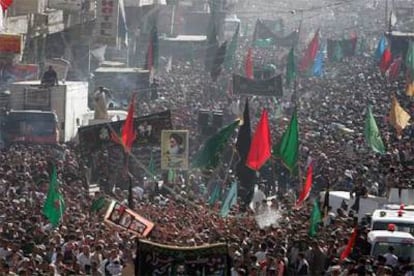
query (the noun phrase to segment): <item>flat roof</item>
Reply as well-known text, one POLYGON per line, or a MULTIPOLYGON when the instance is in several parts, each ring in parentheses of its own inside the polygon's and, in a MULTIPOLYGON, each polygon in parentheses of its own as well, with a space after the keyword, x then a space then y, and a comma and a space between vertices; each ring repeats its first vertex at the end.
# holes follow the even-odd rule
POLYGON ((414 33, 408 32, 392 31, 390 32, 386 32, 387 35, 399 36, 406 37, 414 37, 414 33))
POLYGON ((130 68, 132 67, 127 68, 109 67, 100 67, 96 69, 95 72, 100 72, 107 73, 105 72, 111 73, 109 72, 126 73, 149 73, 149 70, 144 69, 140 68, 130 68))
MULTIPOLYGON (((64 86, 77 85, 81 84, 88 85, 88 82, 84 81, 65 81, 65 83, 63 83, 60 79, 59 81, 59 86, 64 86)), ((30 80, 28 81, 23 81, 15 82, 12 84, 19 85, 40 85, 41 83, 41 81, 39 80, 30 80)), ((55 86, 51 86, 49 87, 53 87, 55 86)))
POLYGON ((175 37, 161 37, 160 40, 175 42, 202 42, 207 40, 207 36, 203 35, 179 35, 175 37))
POLYGON ((371 240, 382 238, 389 238, 400 239, 409 240, 412 242, 414 242, 414 238, 410 233, 406 232, 397 231, 377 230, 373 230, 368 233, 368 238, 371 240))

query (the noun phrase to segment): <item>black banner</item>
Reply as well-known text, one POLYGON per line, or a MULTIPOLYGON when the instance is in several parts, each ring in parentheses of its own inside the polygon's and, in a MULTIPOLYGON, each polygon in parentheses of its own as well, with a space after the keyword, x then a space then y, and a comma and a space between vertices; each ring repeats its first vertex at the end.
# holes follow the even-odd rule
POLYGON ((299 39, 299 32, 296 30, 286 36, 282 37, 275 36, 275 43, 277 46, 286 47, 292 47, 296 45, 299 39))
MULTIPOLYGON (((118 187, 123 188, 127 187, 125 178, 122 173, 124 172, 124 155, 122 147, 111 139, 111 130, 115 131, 119 135, 124 121, 120 121, 100 124, 82 127, 78 130, 80 149, 82 158, 90 169, 91 173, 89 181, 92 183, 99 183, 105 191, 110 192, 114 184, 118 187)), ((149 177, 141 167, 137 160, 148 169, 151 158, 153 159, 154 169, 157 170, 160 168, 160 156, 161 132, 165 129, 172 129, 171 116, 171 111, 162 112, 136 118, 134 118, 134 127, 137 133, 137 137, 131 150, 131 157, 129 161, 129 168, 135 177, 141 178, 145 176, 149 177)))
MULTIPOLYGON (((80 127, 78 131, 80 148, 83 156, 87 156, 93 152, 94 152, 117 144, 111 139, 111 132, 114 131, 119 135, 123 124, 124 124, 125 120, 120 121, 105 123, 82 127, 80 127)), ((163 111, 165 112, 156 113, 145 116, 134 118, 134 127, 137 133, 137 138, 134 143, 134 146, 141 145, 146 145, 150 144, 155 145, 160 145, 161 139, 161 131, 164 129, 171 129, 172 127, 170 111, 163 111)))
POLYGON ((283 95, 282 76, 280 74, 269 79, 261 80, 253 79, 249 79, 245 77, 235 74, 233 74, 233 89, 234 93, 239 94, 253 95, 262 96, 271 96, 281 98, 283 95))
POLYGON ((298 30, 296 30, 285 36, 281 36, 276 34, 260 20, 258 19, 256 22, 255 28, 253 36, 253 41, 255 41, 259 39, 272 39, 273 43, 278 46, 285 47, 292 47, 296 45, 299 39, 299 34, 298 30))
POLYGON ((339 47, 341 51, 343 57, 349 57, 354 55, 355 54, 356 44, 357 41, 355 37, 355 39, 348 39, 336 40, 328 39, 327 42, 327 49, 328 59, 331 60, 335 60, 335 52, 337 49, 337 47, 339 47))
POLYGON ((255 41, 258 39, 266 39, 270 38, 273 39, 275 38, 275 34, 259 19, 257 19, 254 32, 253 35, 253 41, 255 41))
POLYGON ((140 276, 167 275, 213 275, 230 276, 230 266, 227 245, 223 243, 214 244, 205 246, 191 247, 182 247, 168 246, 140 240, 138 244, 137 253, 137 258, 135 270, 135 275, 140 276))

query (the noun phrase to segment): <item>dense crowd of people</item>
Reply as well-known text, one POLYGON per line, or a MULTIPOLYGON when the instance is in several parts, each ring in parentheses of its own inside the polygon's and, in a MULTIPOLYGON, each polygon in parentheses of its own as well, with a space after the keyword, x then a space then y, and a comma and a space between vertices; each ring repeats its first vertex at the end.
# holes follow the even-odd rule
MULTIPOLYGON (((227 187, 234 164, 224 155, 223 168, 218 175, 206 174, 196 170, 190 172, 188 179, 177 177, 169 185, 169 192, 154 194, 153 183, 145 183, 140 178, 133 181, 145 192, 134 198, 134 210, 156 224, 148 239, 163 244, 182 246, 197 246, 221 241, 228 243, 232 266, 232 275, 410 275, 414 269, 408 258, 394 258, 392 251, 375 259, 369 256, 369 245, 367 241, 368 225, 359 225, 355 248, 347 259, 340 261, 339 257, 346 246, 352 230, 355 226, 355 214, 347 209, 330 210, 314 237, 309 236, 311 200, 300 209, 293 209, 295 200, 287 196, 278 198, 272 205, 263 202, 265 208, 273 208, 281 218, 269 226, 260 228, 255 218, 259 209, 249 209, 244 213, 239 212, 239 205, 234 206, 226 219, 219 216, 220 202, 211 207, 207 202, 211 188, 209 176, 214 175, 227 187)), ((14 145, 0 152, 0 203, 4 211, 1 215, 0 248, 0 275, 133 275, 136 246, 134 238, 131 234, 116 229, 103 222, 104 209, 97 212, 91 211, 91 205, 102 193, 90 195, 83 162, 75 146, 67 144, 55 147, 42 145, 14 145), (66 207, 59 226, 55 229, 41 213, 50 180, 51 164, 55 164, 66 207)), ((414 116, 414 101, 404 94, 404 81, 386 82, 370 56, 359 55, 340 62, 326 64, 326 74, 323 78, 301 77, 296 90, 300 131, 300 167, 304 169, 310 157, 315 163, 313 198, 329 184, 331 189, 351 190, 363 186, 372 194, 384 196, 390 187, 411 187, 414 183, 414 128, 409 126, 399 138, 387 120, 394 92, 405 110, 414 116), (375 154, 366 146, 363 133, 366 106, 372 106, 387 151, 385 155, 375 154)), ((191 62, 176 59, 168 71, 159 70, 159 99, 139 101, 138 109, 141 115, 169 109, 173 110, 173 121, 175 129, 188 129, 190 133, 190 159, 199 148, 203 139, 198 132, 199 128, 196 114, 200 109, 223 110, 226 123, 241 115, 244 99, 228 91, 229 72, 224 71, 217 82, 211 82, 199 58, 191 62)), ((286 89, 285 96, 276 103, 273 99, 250 97, 252 125, 255 126, 262 108, 268 108, 271 120, 273 144, 278 142, 290 119, 292 90, 286 89)), ((271 185, 275 187, 288 186, 297 193, 304 179, 295 178, 289 179, 278 176, 271 185)), ((274 51, 254 49, 261 65, 265 59, 286 61, 274 47, 274 51)), ((118 188, 103 196, 127 203, 128 193, 118 188)), ((235 71, 241 71, 246 43, 240 43, 238 51, 238 64, 235 71)), ((111 174, 111 167, 107 166, 106 173, 111 174)), ((283 73, 283 65, 277 71, 283 73)))

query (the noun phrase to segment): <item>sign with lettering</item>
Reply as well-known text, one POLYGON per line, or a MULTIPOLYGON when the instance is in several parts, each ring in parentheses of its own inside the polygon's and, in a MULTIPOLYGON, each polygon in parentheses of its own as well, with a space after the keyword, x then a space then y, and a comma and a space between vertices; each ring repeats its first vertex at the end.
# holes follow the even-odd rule
POLYGON ((49 7, 51 8, 64 10, 69 11, 80 11, 82 8, 82 0, 49 0, 49 7))
POLYGON ((112 201, 106 213, 104 221, 108 224, 121 229, 132 233, 139 237, 146 237, 151 231, 154 227, 154 223, 144 218, 125 206, 115 201, 112 201))
POLYGON ((221 243, 190 247, 181 247, 164 245, 144 240, 139 240, 137 251, 138 260, 135 267, 136 275, 144 276, 159 275, 214 275, 231 276, 230 268, 231 266, 228 254, 227 244, 221 243))
POLYGON ((95 30, 96 42, 107 45, 112 45, 112 46, 116 45, 117 35, 118 11, 118 7, 119 3, 118 0, 97 0, 96 21, 96 28, 95 30))
POLYGON ((19 35, 12 35, 0 34, 0 53, 19 54, 21 53, 21 36, 19 35))

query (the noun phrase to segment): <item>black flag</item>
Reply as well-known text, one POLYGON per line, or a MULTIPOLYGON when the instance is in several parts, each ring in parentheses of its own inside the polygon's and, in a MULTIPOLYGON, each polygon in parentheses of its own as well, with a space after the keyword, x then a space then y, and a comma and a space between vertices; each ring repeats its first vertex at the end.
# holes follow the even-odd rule
POLYGON ((242 207, 246 208, 251 201, 254 193, 254 189, 255 171, 254 171, 245 165, 247 157, 249 152, 251 141, 251 131, 249 111, 248 99, 246 99, 245 107, 243 115, 243 124, 240 128, 238 134, 236 145, 236 149, 239 155, 240 159, 237 165, 236 170, 236 174, 240 182, 239 191, 240 196, 242 201, 242 207))
POLYGON ((224 41, 221 46, 217 49, 212 66, 210 73, 213 81, 216 81, 221 72, 223 63, 225 58, 227 45, 227 41, 224 41))
POLYGON ((235 94, 255 95, 260 96, 271 96, 281 98, 283 95, 282 76, 280 74, 269 79, 262 80, 254 79, 250 79, 237 74, 233 74, 233 90, 235 94))

